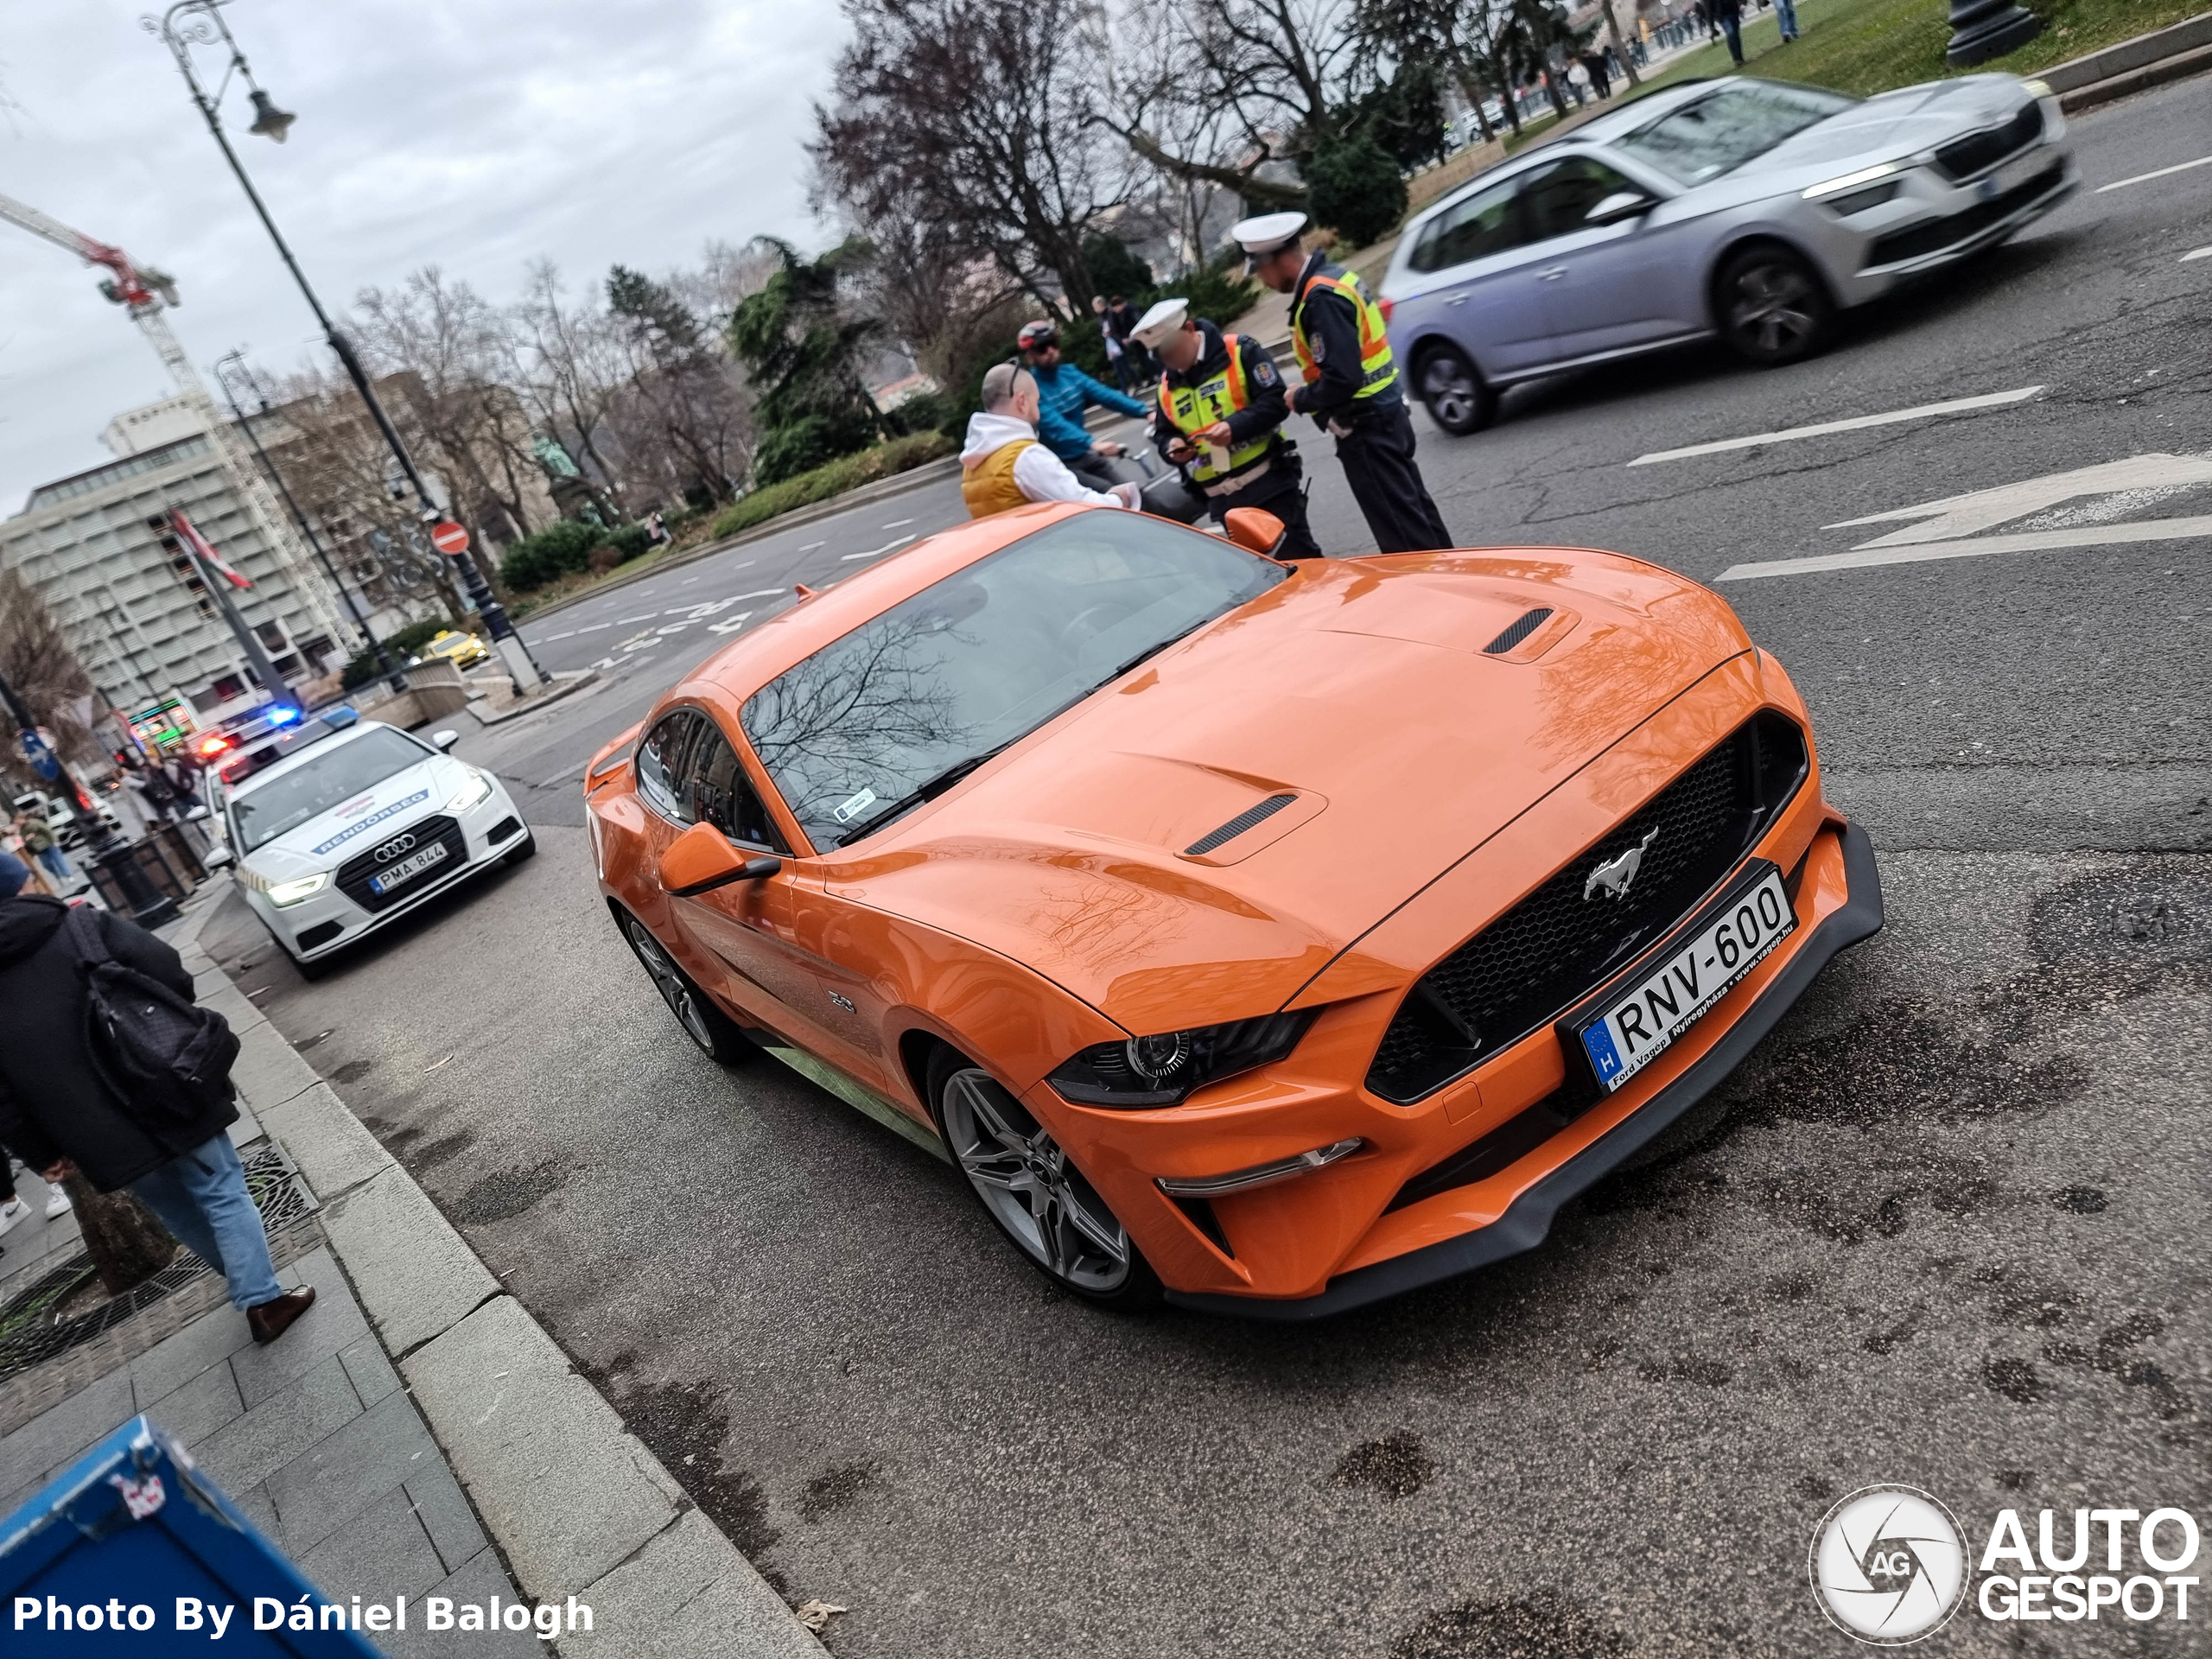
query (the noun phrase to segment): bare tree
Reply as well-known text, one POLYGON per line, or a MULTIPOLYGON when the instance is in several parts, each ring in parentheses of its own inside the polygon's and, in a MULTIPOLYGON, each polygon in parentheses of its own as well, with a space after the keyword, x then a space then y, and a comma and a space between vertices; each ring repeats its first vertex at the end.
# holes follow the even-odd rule
POLYGON ((626 395, 614 410, 617 423, 632 423, 649 433, 670 480, 686 499, 726 501, 734 494, 733 480, 746 476, 752 466, 753 429, 750 401, 732 361, 712 328, 687 305, 671 285, 617 264, 607 281, 608 312, 629 353, 626 395))
POLYGON ((865 229, 910 219, 932 226, 955 244, 987 255, 1005 277, 1065 318, 1087 312, 1093 290, 1081 248, 1085 232, 1128 190, 1127 156, 1102 126, 1096 90, 1104 79, 1103 16, 1091 0, 842 0, 855 38, 840 56, 836 79, 844 94, 835 109, 817 109, 818 138, 811 148, 826 194, 848 207, 865 229))
MULTIPOLYGON (((0 571, 0 677, 6 678, 35 721, 50 731, 65 760, 90 760, 100 752, 86 721, 77 717, 81 700, 93 692, 92 682, 75 656, 62 629, 40 596, 16 570, 0 571)), ((31 774, 16 753, 11 738, 0 757, 11 782, 31 783, 31 774)))
POLYGON ((516 327, 508 335, 508 377, 529 402, 540 428, 581 464, 587 463, 599 474, 599 481, 620 492, 624 484, 620 455, 612 452, 611 423, 633 369, 624 331, 591 296, 572 302, 565 296, 558 272, 549 260, 531 266, 526 296, 516 309, 516 327))

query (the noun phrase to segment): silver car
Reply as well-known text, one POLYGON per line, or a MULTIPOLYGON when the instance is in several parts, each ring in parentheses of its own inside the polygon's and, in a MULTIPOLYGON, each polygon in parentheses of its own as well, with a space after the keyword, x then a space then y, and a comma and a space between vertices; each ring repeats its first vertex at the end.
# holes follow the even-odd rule
POLYGON ((1752 362, 1776 365, 1801 359, 1825 345, 1838 314, 2011 235, 2067 197, 2079 184, 2056 100, 2041 83, 1986 73, 1903 89, 1862 100, 1824 90, 1741 77, 1675 86, 1625 105, 1478 178, 1408 224, 1381 287, 1394 349, 1433 418, 1452 433, 1474 431, 1491 419, 1498 390, 1516 381, 1717 335, 1752 362))

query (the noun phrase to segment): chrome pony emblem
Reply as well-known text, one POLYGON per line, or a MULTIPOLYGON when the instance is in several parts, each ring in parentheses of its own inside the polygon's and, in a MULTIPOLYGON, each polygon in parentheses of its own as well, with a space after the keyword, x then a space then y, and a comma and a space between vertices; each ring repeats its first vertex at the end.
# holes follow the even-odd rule
POLYGON ((1656 825, 1639 843, 1612 859, 1600 862, 1588 874, 1582 894, 1586 902, 1601 892, 1616 900, 1625 898, 1638 873, 1645 852, 1660 832, 1656 825))

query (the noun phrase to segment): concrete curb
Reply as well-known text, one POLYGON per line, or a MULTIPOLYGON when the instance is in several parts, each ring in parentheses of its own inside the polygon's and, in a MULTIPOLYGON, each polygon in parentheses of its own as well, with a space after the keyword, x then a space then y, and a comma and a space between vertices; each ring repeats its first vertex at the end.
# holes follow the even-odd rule
POLYGON ((552 690, 500 709, 492 710, 487 698, 471 696, 464 709, 484 727, 496 726, 533 714, 601 680, 600 671, 594 669, 556 677, 552 690))
POLYGON ((2126 40, 2044 70, 2037 76, 2060 95, 2062 108, 2069 114, 2212 67, 2202 49, 2212 47, 2212 12, 2208 12, 2163 29, 2126 40))
MULTIPOLYGON (((326 1236, 372 1325, 524 1593, 535 1601, 562 1602, 572 1595, 594 1609, 594 1633, 563 1637, 563 1653, 740 1656, 740 1659, 823 1659, 824 1649, 736 1548, 693 1506, 678 1484, 537 1323, 510 1294, 404 1170, 263 1015, 252 1009, 237 1027, 242 1046, 238 1074, 255 1100, 262 1128, 281 1143, 319 1201, 326 1236)), ((196 978, 211 976, 224 987, 206 999, 229 1014, 245 1001, 198 942, 217 904, 210 894, 169 938, 196 978)))

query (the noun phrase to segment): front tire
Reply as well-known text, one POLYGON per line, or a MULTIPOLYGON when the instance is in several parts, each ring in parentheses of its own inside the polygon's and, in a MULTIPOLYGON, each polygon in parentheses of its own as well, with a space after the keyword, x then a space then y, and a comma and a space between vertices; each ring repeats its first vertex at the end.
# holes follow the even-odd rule
POLYGON ((702 1052, 723 1067, 739 1064, 756 1051, 734 1022, 712 1002, 647 928, 634 917, 625 913, 620 918, 620 927, 627 942, 683 1030, 702 1052))
POLYGON ((1762 366, 1783 366, 1814 355, 1827 345, 1834 329, 1836 309, 1820 276, 1802 257, 1778 245, 1763 244, 1738 251, 1723 268, 1715 285, 1715 311, 1720 332, 1732 350, 1748 361, 1762 366))
POLYGON ((1421 358, 1416 373, 1416 389, 1429 414, 1440 427, 1454 435, 1467 435, 1489 425, 1496 414, 1497 397, 1471 362, 1456 347, 1442 346, 1431 349, 1421 358))
POLYGON ((1162 1298, 1160 1281, 1108 1205, 1044 1127, 989 1072, 942 1047, 933 1055, 928 1075, 929 1097, 944 1141, 974 1193, 1004 1235, 1039 1271, 1061 1288, 1089 1302, 1117 1312, 1144 1312, 1162 1298))

